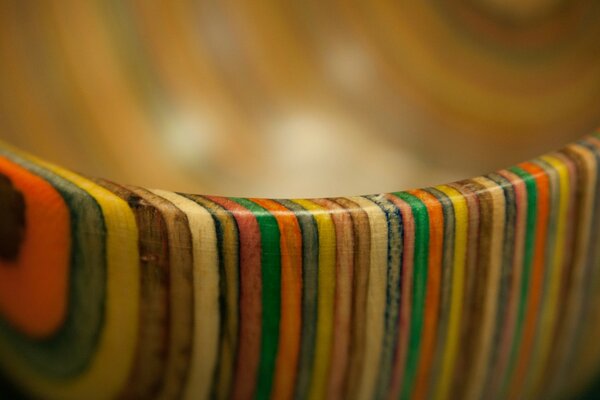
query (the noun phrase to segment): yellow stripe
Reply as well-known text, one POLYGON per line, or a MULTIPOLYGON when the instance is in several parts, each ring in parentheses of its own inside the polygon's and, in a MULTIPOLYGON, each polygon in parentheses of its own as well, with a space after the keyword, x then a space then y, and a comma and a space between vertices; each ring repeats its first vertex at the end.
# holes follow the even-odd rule
POLYGON ((104 215, 107 233, 107 285, 105 321, 99 340, 97 350, 88 368, 78 376, 65 380, 55 381, 29 370, 20 357, 4 347, 0 347, 0 359, 6 360, 14 377, 23 383, 32 393, 45 398, 68 399, 79 399, 88 398, 92 392, 97 398, 115 398, 124 386, 132 365, 138 331, 140 280, 140 272, 138 246, 138 233, 134 215, 125 201, 103 188, 84 178, 61 168, 14 150, 9 150, 40 165, 74 184, 88 193, 97 201, 104 215))
MULTIPOLYGON (((531 383, 532 385, 529 389, 536 391, 541 388, 544 368, 546 364, 550 351, 551 342, 554 332, 554 328, 556 321, 559 298, 560 281, 563 268, 567 230, 566 225, 567 221, 571 186, 568 169, 561 160, 553 156, 544 156, 539 158, 548 163, 555 169, 558 174, 559 186, 559 199, 556 226, 556 240, 554 244, 554 252, 550 258, 551 262, 551 269, 548 286, 548 291, 542 309, 540 319, 539 333, 537 343, 538 349, 537 357, 533 366, 531 383)), ((552 205, 553 209, 557 205, 552 205)))
POLYGON ((366 319, 365 323, 367 327, 364 362, 361 380, 356 398, 365 399, 373 397, 376 381, 378 376, 383 340, 386 303, 387 269, 387 257, 388 235, 387 220, 383 210, 374 203, 363 197, 353 197, 349 199, 358 204, 368 214, 371 234, 371 244, 366 319))
POLYGON ((335 286, 335 265, 336 261, 335 254, 336 245, 335 228, 330 215, 326 209, 308 200, 292 200, 312 213, 318 226, 319 250, 318 293, 317 320, 315 354, 311 383, 309 394, 309 400, 325 399, 328 380, 333 333, 335 286))
POLYGON ((448 196, 453 205, 455 218, 455 229, 454 254, 452 276, 452 290, 450 302, 450 310, 448 327, 448 331, 444 348, 443 361, 439 384, 437 385, 434 398, 437 400, 448 398, 451 380, 453 375, 455 362, 458 350, 461 322, 467 246, 468 225, 469 217, 467 203, 462 194, 455 189, 445 185, 436 188, 448 196))

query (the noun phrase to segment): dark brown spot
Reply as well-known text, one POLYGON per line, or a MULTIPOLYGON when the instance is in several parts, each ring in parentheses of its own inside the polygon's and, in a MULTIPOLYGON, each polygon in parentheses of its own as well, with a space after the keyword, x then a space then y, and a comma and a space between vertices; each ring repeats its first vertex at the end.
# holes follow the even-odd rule
POLYGON ((23 194, 14 187, 10 179, 4 175, 0 174, 0 259, 8 261, 13 261, 17 259, 22 242, 24 238, 25 230, 25 203, 23 194))

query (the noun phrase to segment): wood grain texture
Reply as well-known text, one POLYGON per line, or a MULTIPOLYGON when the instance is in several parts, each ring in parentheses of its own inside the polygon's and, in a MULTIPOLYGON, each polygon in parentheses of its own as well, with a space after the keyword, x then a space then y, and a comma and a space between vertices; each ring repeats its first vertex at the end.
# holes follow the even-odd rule
POLYGON ((47 0, 38 5, 6 0, 0 6, 0 138, 46 159, 78 171, 120 182, 184 192, 262 197, 335 196, 351 193, 372 193, 437 184, 492 171, 559 147, 595 129, 600 123, 600 6, 596 0, 435 0, 413 1, 378 0, 373 6, 361 0, 286 0, 257 4, 239 4, 235 0, 174 2, 47 0))
POLYGON ((600 234, 600 134, 596 133, 553 153, 490 174, 440 186, 376 195, 314 199, 231 198, 177 193, 120 185, 106 180, 86 178, 4 145, 0 150, 0 204, 4 204, 5 234, 17 235, 9 245, 12 256, 0 260, 0 369, 4 379, 26 394, 42 398, 95 398, 284 399, 559 398, 576 394, 600 368, 600 252, 597 245, 600 234))

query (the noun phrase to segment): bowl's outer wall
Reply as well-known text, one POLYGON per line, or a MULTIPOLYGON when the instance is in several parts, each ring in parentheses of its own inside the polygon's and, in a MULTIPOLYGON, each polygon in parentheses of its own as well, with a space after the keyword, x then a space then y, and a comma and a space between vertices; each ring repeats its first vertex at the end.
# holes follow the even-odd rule
POLYGON ((50 0, 33 4, 17 1, 0 1, 0 138, 40 157, 76 171, 116 181, 183 192, 264 197, 320 197, 379 192, 444 183, 503 168, 570 143, 600 125, 600 3, 596 0, 500 0, 348 1, 290 0, 268 3, 225 1, 153 2, 50 0))
POLYGON ((3 219, 0 266, 0 367, 8 389, 41 398, 145 398, 150 397, 231 398, 554 398, 576 394, 594 378, 600 362, 600 180, 600 135, 592 135, 553 153, 492 174, 445 185, 388 194, 322 199, 281 200, 213 197, 144 189, 81 176, 6 146, 0 149, 3 219))

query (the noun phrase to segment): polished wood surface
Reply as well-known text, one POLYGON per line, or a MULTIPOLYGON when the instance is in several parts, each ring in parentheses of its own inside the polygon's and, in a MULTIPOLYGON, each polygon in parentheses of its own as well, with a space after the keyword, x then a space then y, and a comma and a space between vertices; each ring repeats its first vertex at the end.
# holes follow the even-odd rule
POLYGON ((88 174, 135 184, 190 192, 268 196, 309 196, 380 192, 443 182, 495 170, 560 146, 594 129, 600 123, 600 5, 594 1, 427 1, 271 2, 115 2, 70 0, 37 2, 4 1, 0 6, 0 138, 57 163, 88 174))

